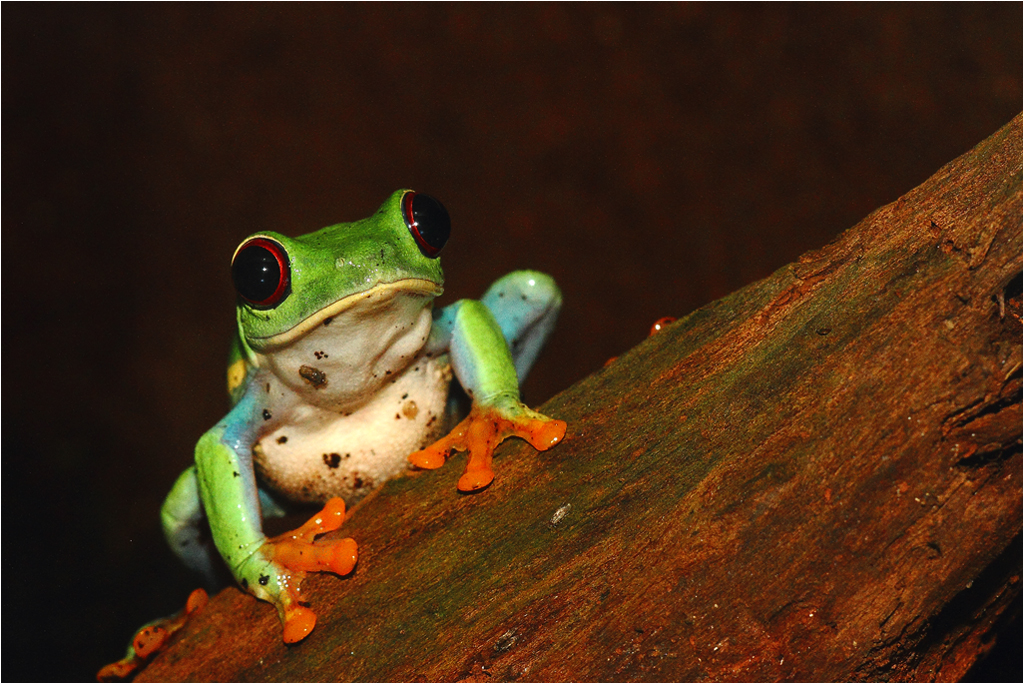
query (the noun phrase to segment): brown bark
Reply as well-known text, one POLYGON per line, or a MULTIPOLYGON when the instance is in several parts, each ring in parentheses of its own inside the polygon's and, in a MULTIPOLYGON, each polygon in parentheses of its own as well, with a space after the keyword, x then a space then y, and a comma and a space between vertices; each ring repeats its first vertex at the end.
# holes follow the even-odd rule
POLYGON ((541 454, 522 444, 506 444, 497 452, 495 484, 469 497, 454 491, 462 458, 438 470, 392 481, 360 506, 342 530, 360 541, 360 565, 351 577, 311 576, 305 586, 319 626, 300 646, 285 647, 274 609, 233 589, 223 591, 141 675, 146 679, 315 680, 741 680, 958 679, 991 646, 995 624, 1021 590, 1021 251, 1022 245, 1021 117, 891 205, 881 208, 822 249, 685 318, 548 402, 543 411, 570 423, 564 443, 541 454))

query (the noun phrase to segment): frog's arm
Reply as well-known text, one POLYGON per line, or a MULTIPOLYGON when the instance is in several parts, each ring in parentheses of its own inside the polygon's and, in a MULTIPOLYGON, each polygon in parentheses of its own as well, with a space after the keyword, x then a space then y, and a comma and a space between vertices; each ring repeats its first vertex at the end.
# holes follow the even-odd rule
POLYGON ((549 277, 533 272, 517 272, 495 283, 485 296, 488 301, 461 300, 439 312, 435 318, 427 348, 430 353, 448 352, 457 378, 474 402, 470 415, 445 437, 433 445, 410 456, 410 461, 421 468, 439 468, 452 450, 467 450, 471 453, 466 470, 457 484, 460 491, 470 491, 482 488, 493 480, 492 455, 494 448, 507 437, 518 436, 528 441, 537 449, 544 450, 558 443, 564 435, 566 425, 530 409, 521 403, 519 396, 519 378, 525 376, 557 315, 560 293, 549 277), (546 292, 528 291, 537 295, 532 309, 524 304, 529 299, 521 289, 535 287, 539 281, 546 292), (504 327, 492 312, 492 306, 500 313, 514 314, 503 317, 504 327), (522 353, 515 359, 510 349, 510 344, 522 353), (503 305, 505 299, 512 303, 512 308, 503 305))
POLYGON ((315 615, 301 604, 300 583, 306 571, 329 571, 345 575, 353 569, 356 559, 356 546, 354 540, 346 539, 314 545, 313 540, 319 534, 338 528, 344 520, 344 503, 339 499, 332 499, 321 513, 299 529, 273 539, 266 539, 262 530, 259 492, 256 484, 251 453, 264 423, 258 401, 258 383, 250 382, 239 400, 225 418, 201 438, 196 448, 196 478, 202 501, 216 547, 239 583, 256 597, 274 603, 284 624, 284 640, 290 643, 303 639, 315 625, 315 615))
MULTIPOLYGON (((204 576, 208 588, 215 588, 217 584, 216 560, 213 553, 213 547, 205 530, 206 514, 203 508, 195 464, 181 473, 161 507, 161 518, 164 534, 171 548, 186 566, 204 576)), ((233 406, 243 398, 256 370, 255 355, 236 330, 228 355, 227 388, 233 406)), ((263 489, 259 490, 261 512, 264 517, 282 517, 286 511, 263 489)))
POLYGON ((517 373, 519 385, 523 383, 546 340, 554 328, 562 303, 562 294, 552 277, 540 272, 523 270, 510 273, 493 283, 480 300, 493 314, 509 347, 517 373))

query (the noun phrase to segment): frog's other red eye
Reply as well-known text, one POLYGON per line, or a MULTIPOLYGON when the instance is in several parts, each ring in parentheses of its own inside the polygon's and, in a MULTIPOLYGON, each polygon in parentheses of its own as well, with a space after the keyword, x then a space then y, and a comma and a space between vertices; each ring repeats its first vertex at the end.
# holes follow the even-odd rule
POLYGON ((408 229, 415 239, 421 253, 430 258, 437 258, 449 238, 451 227, 449 215, 445 208, 437 199, 425 194, 410 191, 405 194, 402 199, 403 216, 408 229))
POLYGON ((281 244, 268 238, 258 237, 244 242, 236 251, 232 261, 232 278, 239 296, 254 306, 262 308, 273 308, 280 304, 290 293, 290 267, 287 252, 281 244))

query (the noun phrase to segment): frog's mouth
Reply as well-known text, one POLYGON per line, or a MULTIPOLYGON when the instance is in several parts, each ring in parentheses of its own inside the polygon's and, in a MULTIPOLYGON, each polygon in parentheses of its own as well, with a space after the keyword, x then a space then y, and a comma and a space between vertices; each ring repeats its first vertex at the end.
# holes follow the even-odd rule
POLYGON ((439 296, 444 290, 440 285, 425 279, 405 279, 392 283, 381 283, 367 290, 344 297, 312 314, 290 329, 272 336, 250 338, 249 343, 253 348, 265 353, 288 345, 306 335, 320 325, 329 326, 335 318, 343 314, 354 315, 359 318, 370 318, 383 309, 391 305, 394 299, 399 296, 406 296, 432 298, 439 296))

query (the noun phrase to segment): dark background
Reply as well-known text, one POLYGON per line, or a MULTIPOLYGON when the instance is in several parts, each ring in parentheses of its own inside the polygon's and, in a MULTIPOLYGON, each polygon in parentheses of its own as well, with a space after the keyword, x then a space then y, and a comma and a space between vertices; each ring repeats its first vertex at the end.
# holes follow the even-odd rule
MULTIPOLYGON (((546 5, 488 6, 3 5, 3 332, 4 679, 83 680, 120 655, 132 631, 147 619, 179 609, 194 584, 164 546, 156 515, 163 496, 190 459, 194 443, 225 411, 224 362, 233 319, 228 260, 241 238, 260 229, 295 234, 368 215, 397 187, 412 187, 440 197, 453 217, 453 237, 443 256, 448 281, 443 303, 480 294, 495 277, 520 266, 548 270, 565 289, 561 324, 524 391, 537 405, 643 339, 655 318, 686 313, 770 273, 904 193, 1010 120, 1022 108, 1022 5, 967 5, 546 5)), ((1001 656, 1020 680, 1019 619, 1016 656, 1001 656)))

